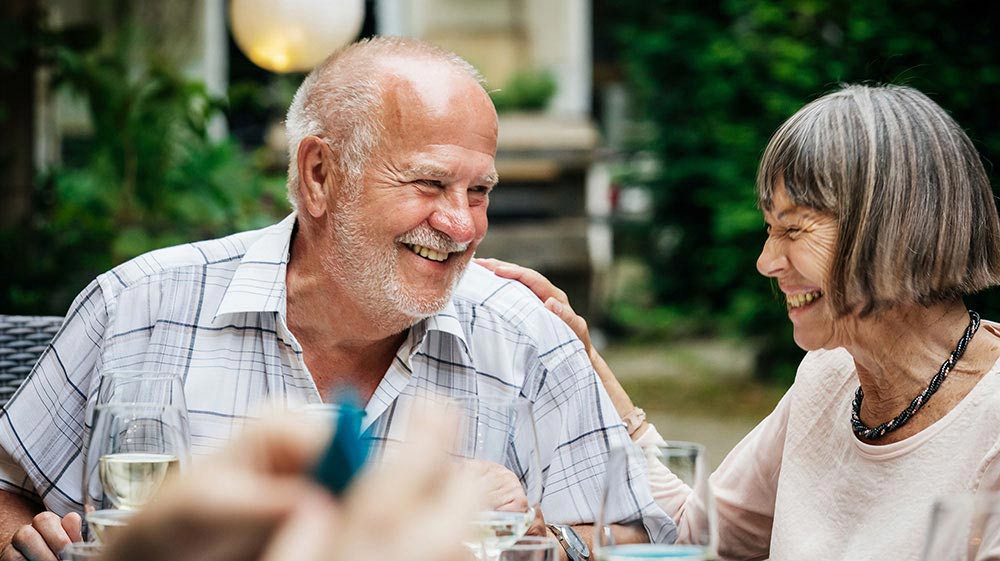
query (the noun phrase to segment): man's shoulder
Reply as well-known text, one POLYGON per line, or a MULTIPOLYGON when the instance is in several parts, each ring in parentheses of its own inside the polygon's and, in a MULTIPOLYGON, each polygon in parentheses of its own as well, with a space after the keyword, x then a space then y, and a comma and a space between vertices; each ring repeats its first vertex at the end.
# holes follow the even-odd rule
POLYGON ((458 308, 475 308, 478 317, 485 313, 496 320, 521 330, 535 331, 541 325, 549 322, 539 322, 539 317, 535 314, 550 315, 536 295, 519 282, 497 276, 487 269, 473 262, 468 267, 453 294, 453 301, 458 308))
POLYGON ((496 276, 487 268, 471 263, 453 295, 453 302, 469 341, 469 345, 483 351, 485 347, 510 351, 516 348, 533 348, 534 352, 524 356, 534 356, 549 364, 557 364, 578 353, 586 360, 582 343, 565 323, 546 308, 538 297, 520 282, 496 276))
POLYGON ((186 270, 208 268, 223 270, 235 270, 235 266, 245 254, 247 249, 266 229, 235 233, 224 237, 182 244, 154 250, 138 256, 117 266, 98 277, 98 282, 113 293, 118 293, 138 284, 160 281, 172 275, 182 273, 186 270))

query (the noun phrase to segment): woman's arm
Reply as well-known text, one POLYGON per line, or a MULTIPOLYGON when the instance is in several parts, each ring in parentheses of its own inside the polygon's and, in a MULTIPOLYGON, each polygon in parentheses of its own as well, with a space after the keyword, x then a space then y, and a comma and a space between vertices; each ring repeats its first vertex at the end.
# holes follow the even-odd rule
POLYGON ((566 293, 554 285, 545 277, 536 271, 510 263, 490 258, 491 259, 476 259, 477 263, 489 269, 498 276, 518 281, 531 290, 543 303, 545 307, 565 322, 574 332, 584 345, 594 369, 620 417, 624 420, 633 440, 644 434, 648 425, 641 410, 636 407, 604 359, 592 344, 586 320, 575 312, 569 302, 566 293))
MULTIPOLYGON (((774 411, 741 441, 729 454, 710 479, 715 499, 719 525, 719 553, 722 560, 741 560, 764 559, 768 556, 776 495, 787 424, 789 396, 785 395, 774 411)), ((476 259, 477 263, 489 269, 499 276, 519 281, 535 293, 548 309, 565 322, 583 342, 595 370, 620 416, 625 419, 640 412, 641 420, 630 427, 630 437, 645 451, 649 483, 654 500, 677 523, 680 539, 695 532, 684 512, 693 507, 690 502, 693 498, 690 489, 657 460, 651 451, 664 442, 656 428, 645 421, 640 409, 635 406, 605 361, 592 345, 586 321, 573 310, 565 293, 534 270, 494 259, 476 259)))

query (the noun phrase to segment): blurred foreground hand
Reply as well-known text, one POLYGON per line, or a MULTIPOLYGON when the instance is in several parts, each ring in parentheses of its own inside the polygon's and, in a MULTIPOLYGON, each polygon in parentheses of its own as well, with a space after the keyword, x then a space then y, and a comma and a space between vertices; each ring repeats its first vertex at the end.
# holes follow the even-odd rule
POLYGON ((470 559, 468 550, 461 545, 461 533, 480 506, 475 500, 486 492, 472 474, 460 473, 444 478, 448 459, 436 444, 449 429, 445 419, 428 413, 420 421, 419 437, 404 445, 406 462, 393 463, 363 472, 342 497, 336 498, 312 481, 310 474, 329 438, 329 428, 286 419, 267 421, 249 430, 221 455, 198 466, 163 489, 157 502, 135 517, 129 526, 113 537, 103 561, 173 561, 181 558, 205 561, 353 561, 364 559, 391 561, 456 561, 470 559))

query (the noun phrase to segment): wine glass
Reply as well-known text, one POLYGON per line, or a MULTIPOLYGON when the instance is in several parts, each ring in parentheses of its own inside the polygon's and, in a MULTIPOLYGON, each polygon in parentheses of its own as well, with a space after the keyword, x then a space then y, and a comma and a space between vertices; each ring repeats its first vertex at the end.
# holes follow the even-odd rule
MULTIPOLYGON (((136 370, 113 370, 102 372, 94 402, 94 408, 87 417, 88 428, 92 429, 94 412, 97 406, 114 403, 154 403, 177 406, 183 414, 185 428, 189 431, 188 413, 181 375, 177 373, 136 370)), ((86 446, 82 453, 86 457, 86 446)))
POLYGON ((178 406, 154 403, 110 403, 95 407, 94 424, 86 454, 83 479, 84 501, 84 516, 88 537, 104 542, 112 528, 126 525, 129 518, 137 511, 153 500, 163 482, 188 466, 190 452, 189 430, 185 413, 178 406))
POLYGON ((922 559, 926 561, 973 561, 1000 560, 1000 494, 987 492, 950 495, 942 497, 936 500, 933 506, 922 559))
POLYGON ((110 370, 101 374, 95 405, 101 405, 111 403, 158 403, 177 406, 186 412, 187 410, 182 378, 178 373, 135 370, 110 370))
POLYGON ((95 542, 73 542, 65 546, 60 553, 58 558, 62 561, 94 561, 100 558, 103 551, 103 544, 95 542))
POLYGON ((499 561, 559 561, 559 551, 561 547, 558 541, 552 538, 540 537, 523 537, 514 544, 506 548, 500 553, 499 561))
POLYGON ((496 472, 498 468, 508 470, 519 480, 527 498, 526 508, 515 510, 497 510, 490 508, 477 514, 472 521, 472 530, 465 543, 481 561, 496 561, 503 550, 514 545, 526 532, 540 509, 542 481, 537 442, 531 402, 519 397, 500 398, 468 397, 451 399, 448 403, 449 413, 459 422, 452 453, 460 458, 464 468, 496 472))
POLYGON ((702 561, 716 559, 716 519, 712 494, 708 482, 707 459, 704 446, 693 442, 670 441, 664 446, 643 448, 650 479, 657 479, 665 482, 672 488, 676 503, 668 514, 682 513, 678 521, 678 536, 674 544, 615 544, 611 529, 616 517, 613 505, 622 504, 622 497, 616 496, 627 489, 610 485, 614 475, 626 471, 631 454, 634 461, 641 450, 634 446, 612 449, 607 468, 607 479, 602 496, 602 504, 595 527, 594 550, 599 561, 623 561, 632 559, 702 561))

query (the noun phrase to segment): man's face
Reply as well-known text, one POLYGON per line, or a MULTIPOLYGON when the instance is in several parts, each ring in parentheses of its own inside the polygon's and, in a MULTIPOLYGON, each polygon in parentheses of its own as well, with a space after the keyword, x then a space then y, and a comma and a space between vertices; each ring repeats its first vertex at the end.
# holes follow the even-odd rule
POLYGON ((473 79, 445 68, 408 61, 393 68, 383 119, 382 141, 365 166, 359 189, 342 188, 331 214, 333 251, 327 254, 326 267, 377 318, 398 318, 400 314, 414 320, 436 314, 446 303, 450 294, 487 230, 489 192, 497 180, 494 165, 497 134, 497 117, 488 96, 473 79))

